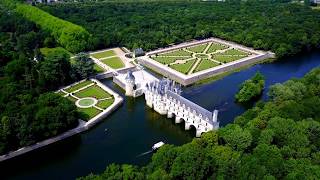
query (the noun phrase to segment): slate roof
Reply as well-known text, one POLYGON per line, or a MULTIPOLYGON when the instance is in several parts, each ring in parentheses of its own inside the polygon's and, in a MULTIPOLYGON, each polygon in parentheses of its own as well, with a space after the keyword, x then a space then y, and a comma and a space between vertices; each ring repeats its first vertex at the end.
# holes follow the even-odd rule
POLYGON ((190 107, 191 112, 192 111, 195 110, 197 114, 197 115, 202 114, 203 119, 206 120, 204 119, 208 118, 210 122, 212 121, 213 113, 204 108, 193 102, 173 92, 169 90, 167 93, 168 97, 171 97, 175 99, 180 101, 181 104, 185 104, 186 108, 190 107))

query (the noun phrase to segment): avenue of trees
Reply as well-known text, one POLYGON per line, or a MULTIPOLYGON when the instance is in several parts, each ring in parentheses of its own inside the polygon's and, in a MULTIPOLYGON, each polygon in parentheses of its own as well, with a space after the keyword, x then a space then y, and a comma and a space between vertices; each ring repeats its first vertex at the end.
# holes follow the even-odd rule
POLYGON ((271 87, 269 92, 270 100, 266 102, 258 102, 254 107, 235 119, 235 122, 228 125, 217 130, 206 133, 189 143, 181 146, 165 145, 154 154, 150 163, 143 167, 125 164, 124 165, 110 164, 102 174, 98 175, 91 174, 85 177, 78 178, 82 180, 101 179, 135 179, 139 180, 144 179, 320 179, 320 79, 320 68, 316 68, 301 79, 293 79, 281 84, 276 84, 271 87))
POLYGON ((74 53, 83 51, 90 46, 88 42, 89 42, 90 35, 87 30, 82 27, 64 20, 58 18, 34 6, 28 5, 18 0, 4 0, 3 5, 4 3, 7 7, 20 14, 27 19, 33 22, 44 30, 51 34, 51 35, 55 40, 56 42, 69 51, 74 53))
POLYGON ((254 1, 242 2, 238 1, 226 2, 173 1, 142 1, 137 2, 130 1, 96 2, 78 3, 61 3, 50 5, 39 5, 40 8, 56 16, 82 26, 86 28, 94 37, 89 41, 97 49, 115 46, 125 46, 132 49, 139 47, 148 50, 166 46, 173 43, 180 43, 188 40, 206 38, 213 36, 237 42, 241 44, 259 49, 270 50, 276 53, 278 57, 291 55, 306 50, 319 47, 320 41, 320 11, 313 10, 308 6, 296 3, 286 3, 266 1, 254 1))
POLYGON ((62 86, 70 84, 76 80, 86 78, 92 74, 93 69, 93 65, 87 55, 83 54, 76 56, 71 63, 69 54, 65 51, 59 49, 51 52, 44 56, 40 53, 39 48, 45 46, 52 38, 51 33, 37 27, 35 23, 29 21, 19 14, 6 8, 0 2, 0 154, 25 146, 56 135, 77 126, 79 115, 75 104, 64 98, 54 93, 49 92, 57 89, 62 86))
POLYGON ((260 95, 261 95, 265 84, 264 76, 259 72, 257 72, 253 77, 247 80, 240 85, 239 91, 235 96, 236 101, 241 102, 247 102, 260 95))

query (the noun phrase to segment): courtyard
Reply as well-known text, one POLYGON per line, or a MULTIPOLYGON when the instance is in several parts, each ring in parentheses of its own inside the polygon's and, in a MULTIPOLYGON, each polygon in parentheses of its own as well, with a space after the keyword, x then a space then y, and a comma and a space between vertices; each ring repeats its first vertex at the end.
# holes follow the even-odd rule
POLYGON ((101 113, 114 103, 114 96, 109 93, 97 84, 97 83, 90 80, 86 80, 70 86, 62 89, 58 91, 58 94, 74 102, 81 116, 80 118, 85 121, 87 121, 91 119, 101 113))

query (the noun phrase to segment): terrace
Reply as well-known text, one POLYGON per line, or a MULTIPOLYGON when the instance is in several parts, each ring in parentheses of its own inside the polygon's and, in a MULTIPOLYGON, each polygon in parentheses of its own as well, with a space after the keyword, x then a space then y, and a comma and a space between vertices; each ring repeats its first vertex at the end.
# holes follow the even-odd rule
POLYGON ((261 60, 268 58, 273 58, 274 54, 271 52, 267 52, 259 51, 234 43, 215 38, 212 38, 204 40, 198 41, 193 41, 189 43, 178 44, 168 48, 156 50, 148 53, 145 56, 138 58, 138 62, 159 73, 169 77, 185 85, 187 85, 196 81, 227 71, 261 60))
POLYGON ((81 117, 82 120, 87 121, 91 119, 101 113, 113 104, 115 100, 115 97, 109 93, 97 84, 97 83, 90 80, 86 80, 81 82, 80 82, 60 90, 58 93, 60 95, 67 98, 76 104, 77 108, 80 113, 81 117))

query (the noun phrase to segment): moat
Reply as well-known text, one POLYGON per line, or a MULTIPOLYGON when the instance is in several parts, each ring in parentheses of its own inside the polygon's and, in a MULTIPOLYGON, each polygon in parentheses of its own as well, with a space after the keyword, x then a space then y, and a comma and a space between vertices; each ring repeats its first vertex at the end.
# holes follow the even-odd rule
MULTIPOLYGON (((135 98, 126 98, 122 106, 104 121, 86 132, 66 140, 2 163, 0 165, 3 179, 71 179, 91 173, 98 173, 103 171, 108 164, 113 163, 131 163, 141 165, 146 164, 150 159, 152 154, 148 154, 143 156, 139 156, 140 154, 150 150, 154 143, 161 141, 171 144, 180 145, 191 141, 195 134, 194 130, 189 131, 185 131, 183 124, 178 125, 174 124, 174 119, 167 119, 166 116, 162 116, 146 106, 143 97, 135 98), (108 129, 107 133, 104 129, 108 129)), ((252 76, 259 70, 266 78, 266 87, 276 83, 280 83, 294 77, 301 77, 313 68, 320 65, 320 52, 313 53, 292 57, 268 64, 259 64, 225 77, 217 81, 201 85, 196 85, 189 87, 183 89, 183 96, 209 110, 218 109, 220 125, 223 126, 233 121, 234 118, 253 105, 243 105, 234 103, 234 96, 238 89, 239 84, 252 76)), ((120 88, 113 84, 111 78, 102 82, 124 97, 124 93, 120 88)), ((267 99, 268 88, 266 88, 261 99, 267 99)))

